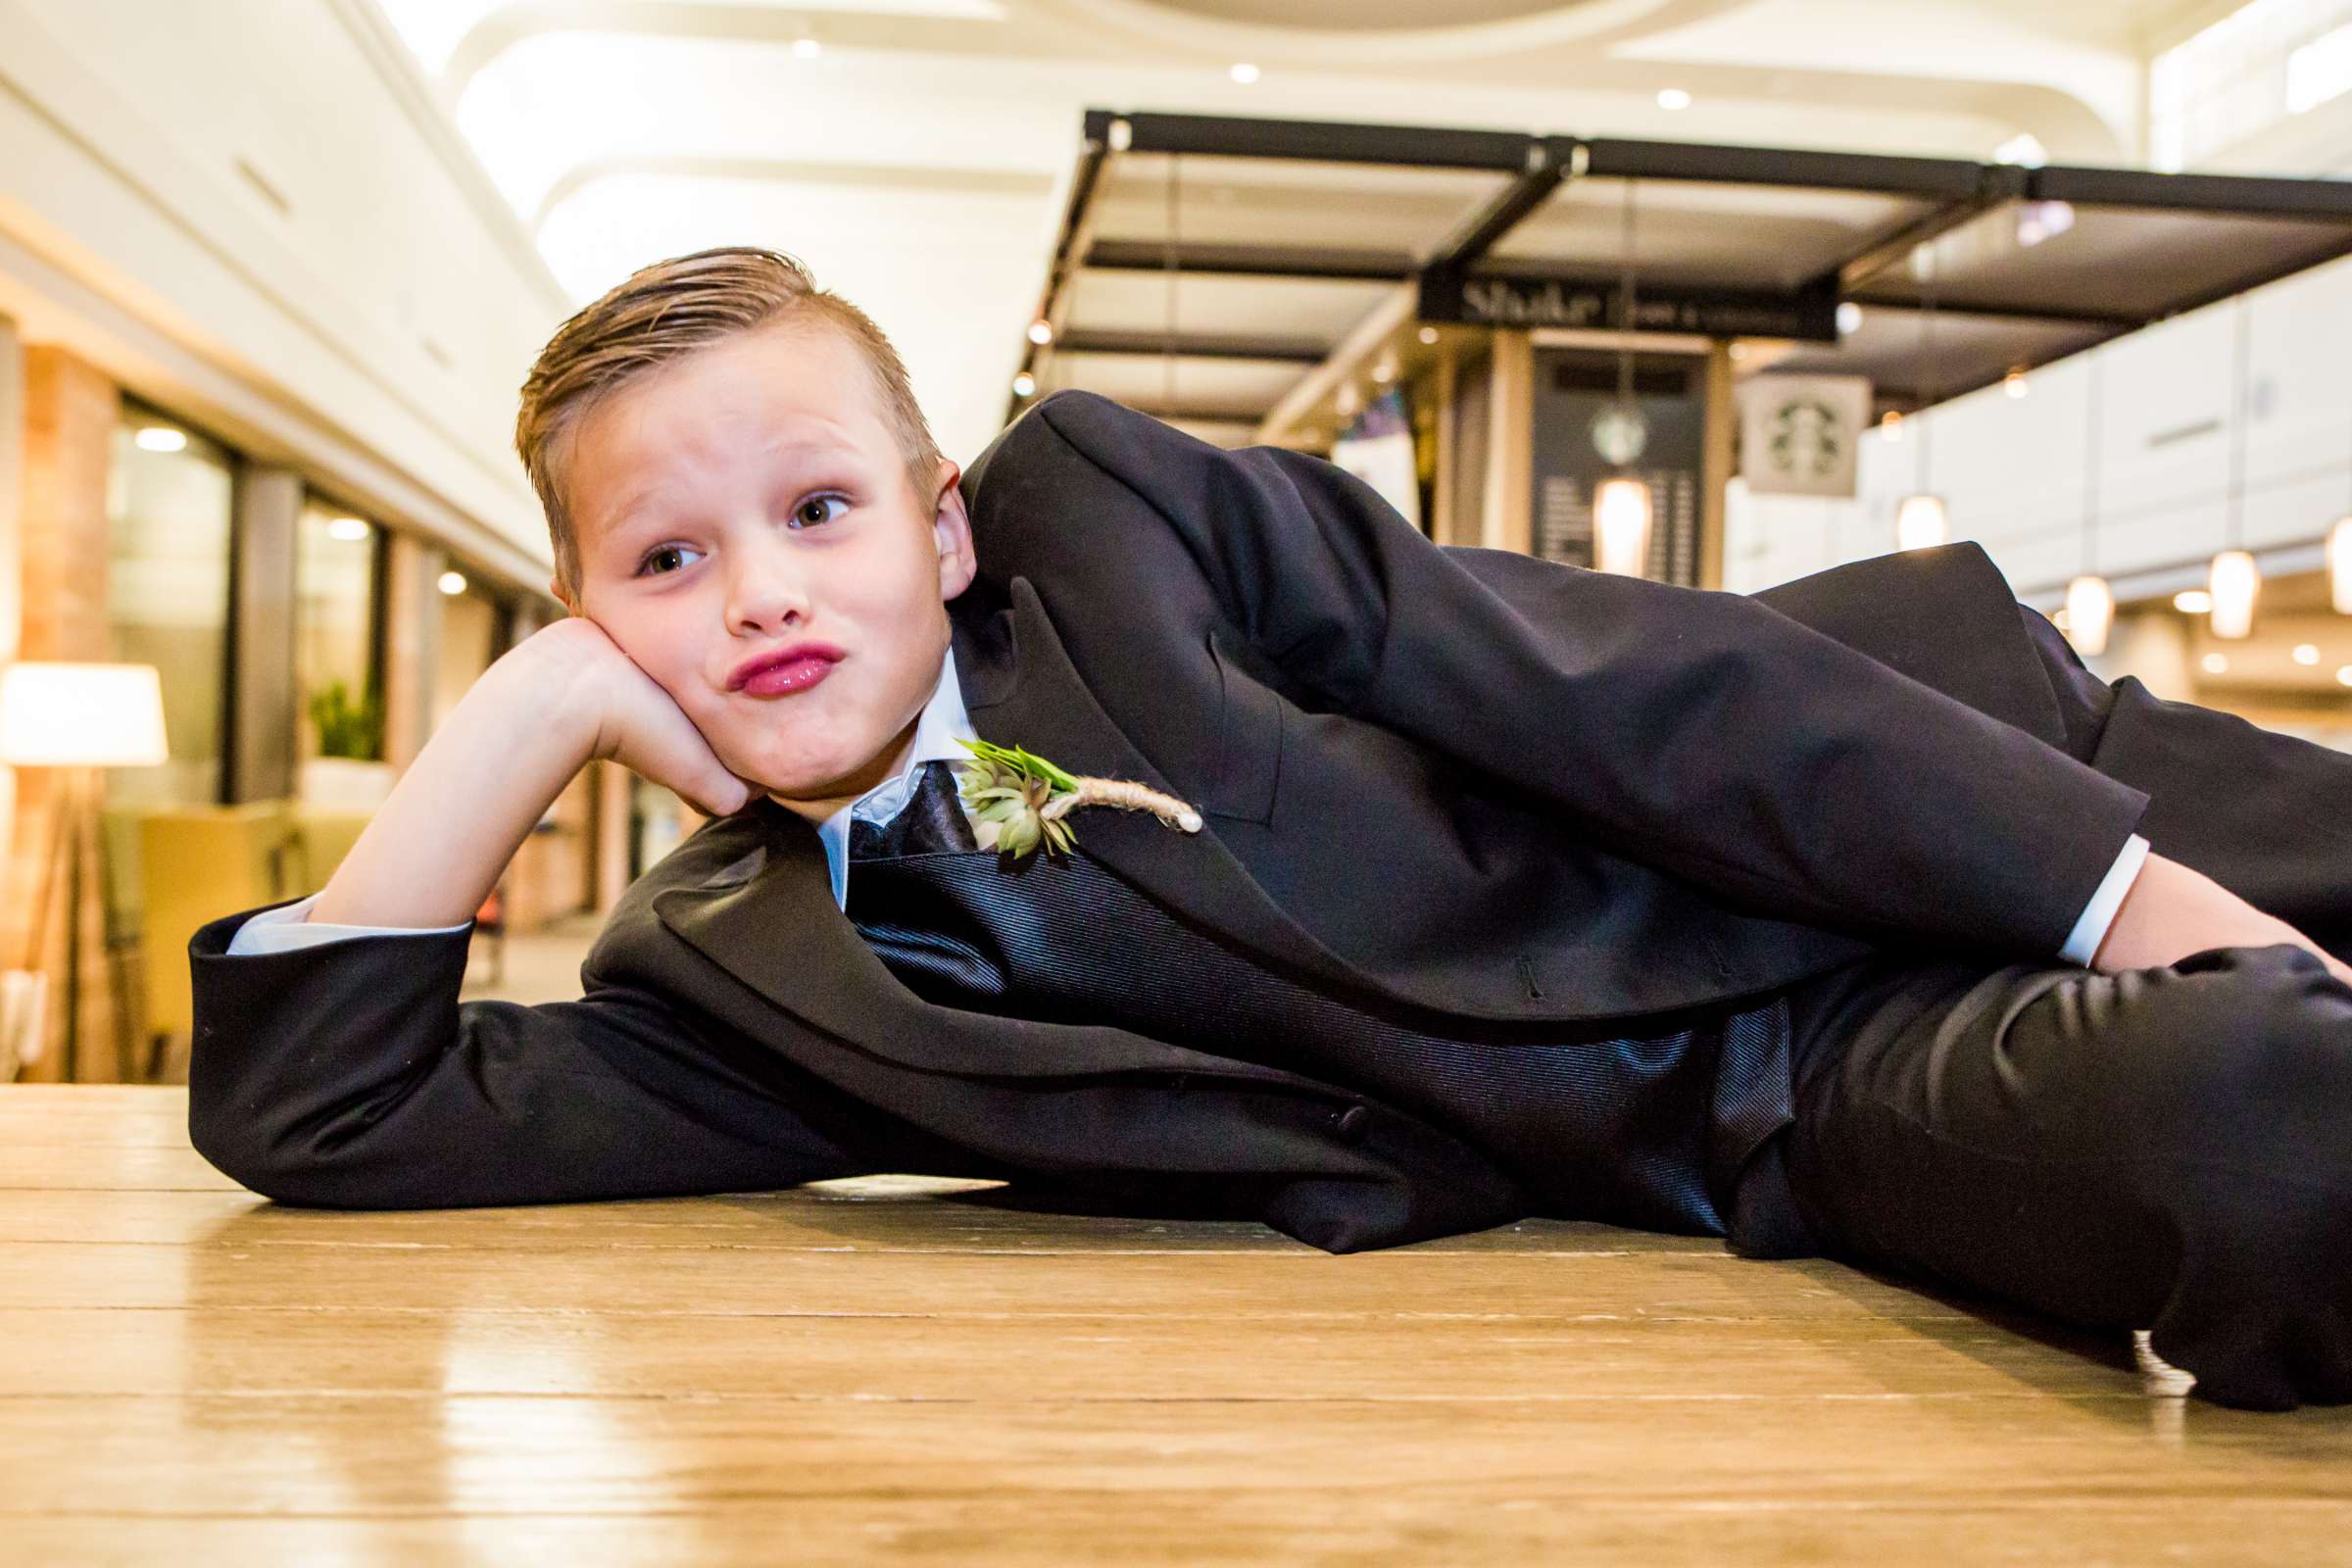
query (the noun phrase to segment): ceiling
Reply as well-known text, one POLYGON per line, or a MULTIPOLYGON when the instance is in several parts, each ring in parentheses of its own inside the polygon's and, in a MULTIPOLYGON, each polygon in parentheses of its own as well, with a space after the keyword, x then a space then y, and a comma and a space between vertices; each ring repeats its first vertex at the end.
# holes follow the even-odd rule
MULTIPOLYGON (((1488 129, 1984 158, 2008 138, 2030 132, 2059 161, 2136 163, 2145 59, 2214 12, 2209 0, 2102 0, 2095 6, 1992 0, 1595 0, 1547 5, 1516 0, 365 0, 380 12, 562 283, 584 300, 649 261, 716 243, 762 243, 792 252, 875 317, 900 346, 946 451, 966 461, 996 432, 1079 168, 1078 131, 1088 106, 1349 122, 1400 120, 1488 129), (1660 103, 1666 89, 1690 94, 1687 108, 1660 103)), ((1469 184, 1400 173, 1375 213, 1315 212, 1321 237, 1369 246, 1398 242, 1406 217, 1447 209, 1469 184)), ((1328 340, 1370 291, 1265 292, 1235 319, 1306 342, 1328 340)), ((1331 205, 1261 171, 1189 212, 1202 234, 1249 235, 1258 217, 1331 205)), ((1810 243, 1869 219, 1850 203, 1790 215, 1790 234, 1810 243)), ((1253 397, 1269 372, 1236 363, 1209 376, 1202 395, 1253 397)), ((1139 169, 1129 212, 1112 214, 1139 236, 1150 226, 1150 171, 1139 169)), ((1204 278, 1178 291, 1177 313, 1213 312, 1221 283, 1204 278)), ((1103 311, 1142 313, 1133 278, 1102 280, 1103 311)), ((1598 221, 1567 199, 1537 227, 1598 221)), ((1688 222, 1707 221, 1695 191, 1688 222)))

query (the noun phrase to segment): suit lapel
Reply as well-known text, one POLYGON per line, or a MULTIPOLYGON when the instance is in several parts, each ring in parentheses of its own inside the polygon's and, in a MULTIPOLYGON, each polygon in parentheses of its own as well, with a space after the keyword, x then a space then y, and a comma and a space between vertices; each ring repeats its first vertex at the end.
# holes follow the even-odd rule
MULTIPOLYGON (((651 901, 660 921, 771 1004, 863 1050, 930 1070, 1027 1076, 1143 1067, 1185 1071, 1231 1070, 1232 1063, 1115 1029, 1047 1024, 940 1006, 919 998, 889 970, 835 903, 816 826, 763 797, 747 809, 748 849, 702 880, 662 890, 651 901)), ((953 613, 953 656, 972 725, 987 740, 1025 747, 1075 772, 1137 779, 1176 794, 1114 725, 1080 679, 1027 578, 1011 581, 1009 609, 953 613)), ((1382 988, 1324 948, 1277 907, 1208 827, 1194 835, 1169 828, 1149 813, 1092 808, 1073 818, 1079 850, 1218 935, 1340 983, 1382 988)))
MULTIPOLYGON (((1213 816, 1195 834, 1170 828, 1149 812, 1093 807, 1072 815, 1079 853, 1090 856, 1199 925, 1261 954, 1341 985, 1386 991, 1379 982, 1332 953, 1271 901, 1234 854, 1217 838, 1213 816)), ((1075 773, 1136 780, 1182 799, 1183 795, 1128 740, 1081 679, 1028 577, 1015 576, 1009 584, 1010 607, 996 613, 1009 625, 1010 659, 982 679, 980 696, 966 695, 974 729, 993 742, 1023 747, 1075 773)), ((1272 767, 1274 758, 1253 760, 1272 767)))

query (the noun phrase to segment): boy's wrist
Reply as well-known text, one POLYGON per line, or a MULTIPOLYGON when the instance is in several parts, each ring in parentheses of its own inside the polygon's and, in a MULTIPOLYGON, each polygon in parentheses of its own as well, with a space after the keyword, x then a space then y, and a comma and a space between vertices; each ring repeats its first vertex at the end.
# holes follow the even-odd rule
POLYGON ((493 688, 502 701, 593 735, 601 718, 596 707, 599 683, 587 677, 598 654, 578 628, 585 626, 599 638, 591 623, 567 619, 550 623, 516 644, 490 665, 472 689, 493 688))
POLYGON ((2298 946, 2318 954, 2340 978, 2352 973, 2292 925, 2260 909, 2193 868, 2151 852, 2124 899, 2090 965, 2103 974, 2170 964, 2196 953, 2228 947, 2298 946))

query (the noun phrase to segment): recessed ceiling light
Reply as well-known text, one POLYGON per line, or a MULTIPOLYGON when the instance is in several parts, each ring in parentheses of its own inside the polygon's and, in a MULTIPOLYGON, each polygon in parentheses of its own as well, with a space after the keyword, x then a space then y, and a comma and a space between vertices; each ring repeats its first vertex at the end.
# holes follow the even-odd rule
POLYGON ((1018 397, 1029 397, 1036 389, 1036 383, 1033 375, 1025 370, 1016 374, 1012 382, 1012 389, 1018 397))
POLYGON ((437 578, 437 587, 441 593, 448 596, 454 596, 464 593, 467 586, 466 577, 460 572, 455 570, 446 570, 437 578))
POLYGON ((1657 102, 1660 108, 1672 112, 1678 112, 1690 108, 1693 101, 1690 92, 1678 87, 1670 87, 1661 90, 1657 95, 1657 102))
POLYGON ((814 37, 803 36, 795 40, 792 45, 792 53, 799 59, 814 59, 821 53, 821 44, 814 37))
POLYGON ((1054 330, 1050 322, 1042 318, 1032 322, 1027 331, 1027 337, 1033 344, 1044 346, 1053 342, 1054 330))
POLYGON ((159 453, 176 453, 184 450, 189 442, 184 431, 168 426, 152 425, 138 429, 134 437, 134 443, 141 450, 159 453))
POLYGON ((2341 685, 2352 686, 2352 664, 2338 666, 2336 673, 2336 678, 2341 685))
POLYGON ((1438 329, 1434 326, 1422 326, 1418 333, 1418 340, 1424 345, 1434 345, 1438 343, 1440 336, 1438 329))
POLYGON ((2320 663, 2321 653, 2317 645, 2307 644, 2296 645, 2292 652, 2292 659, 2299 664, 2310 666, 2320 663))
POLYGON ((367 539, 370 533, 369 525, 363 519, 353 516, 338 516, 328 522, 328 533, 331 538, 341 541, 354 542, 367 539))
POLYGON ((1230 67, 1229 74, 1234 82, 1250 85, 1259 79, 1261 73, 1257 66, 1249 62, 1237 62, 1230 67))
POLYGON ((2173 600, 2174 607, 2178 612, 2187 614, 2200 614, 2209 613, 2212 608, 2212 599, 2209 590, 2191 589, 2177 593, 2173 600))
POLYGON ((1851 300, 1838 304, 1836 316, 1837 329, 1840 336, 1850 335, 1858 329, 1863 319, 1862 308, 1851 300))
POLYGON ((2029 379, 2024 369, 2011 369, 2004 378, 2003 390, 2010 399, 2017 400, 2027 397, 2030 391, 2029 379))
POLYGON ((2229 667, 2228 658, 2220 653, 2210 653, 2202 657, 2201 665, 2207 673, 2218 674, 2225 673, 2229 667))

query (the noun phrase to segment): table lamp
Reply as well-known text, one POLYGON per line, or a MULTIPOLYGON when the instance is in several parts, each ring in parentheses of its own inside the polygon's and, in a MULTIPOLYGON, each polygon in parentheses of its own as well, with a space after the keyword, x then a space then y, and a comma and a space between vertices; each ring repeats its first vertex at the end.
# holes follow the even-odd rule
MULTIPOLYGON (((62 871, 68 886, 63 1080, 77 1081, 80 907, 84 896, 83 836, 98 808, 98 768, 157 765, 169 760, 159 671, 150 664, 19 662, 0 669, 0 765, 63 768, 22 969, 37 973, 53 889, 62 871)), ((124 1021, 117 1008, 118 1078, 131 1080, 124 1021)), ((103 901, 107 886, 104 835, 95 835, 97 889, 103 901)), ((38 999, 27 1009, 33 1019, 25 1060, 38 1051, 38 999)))

